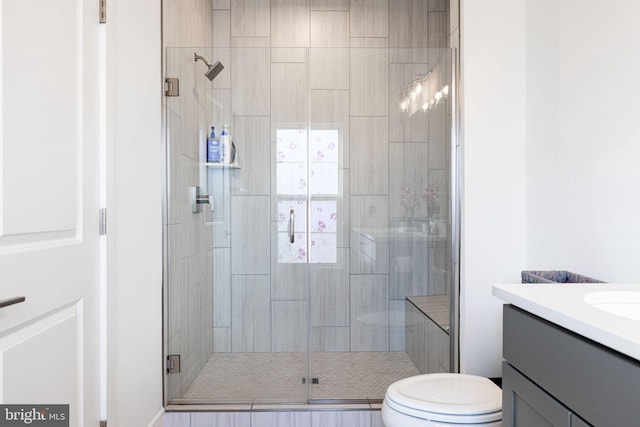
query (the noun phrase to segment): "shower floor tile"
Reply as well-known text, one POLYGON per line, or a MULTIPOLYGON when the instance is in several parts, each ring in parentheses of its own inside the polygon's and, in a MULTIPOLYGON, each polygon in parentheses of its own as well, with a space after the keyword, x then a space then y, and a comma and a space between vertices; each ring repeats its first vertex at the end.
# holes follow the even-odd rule
POLYGON ((314 400, 334 400, 383 399, 387 387, 392 383, 402 378, 419 374, 418 370, 405 352, 328 352, 312 354, 312 364, 311 377, 319 379, 319 383, 311 385, 311 397, 307 393, 307 385, 303 383, 303 378, 307 377, 307 353, 217 353, 212 356, 188 390, 180 399, 219 402, 286 402, 314 400))

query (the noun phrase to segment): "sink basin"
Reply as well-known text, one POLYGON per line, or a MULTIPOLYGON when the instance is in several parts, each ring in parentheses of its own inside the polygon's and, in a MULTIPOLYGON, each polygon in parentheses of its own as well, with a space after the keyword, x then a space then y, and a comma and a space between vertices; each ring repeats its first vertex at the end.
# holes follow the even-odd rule
POLYGON ((640 291, 600 291, 590 293, 584 296, 585 303, 586 302, 594 307, 607 312, 633 320, 640 321, 640 291))

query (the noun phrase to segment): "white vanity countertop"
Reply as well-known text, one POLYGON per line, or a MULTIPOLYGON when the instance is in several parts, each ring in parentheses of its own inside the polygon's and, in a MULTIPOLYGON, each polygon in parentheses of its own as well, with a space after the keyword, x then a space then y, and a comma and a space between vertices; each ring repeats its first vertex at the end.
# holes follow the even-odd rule
POLYGON ((640 284, 501 284, 493 286, 493 295, 515 306, 635 359, 640 361, 640 321, 633 320, 607 312, 592 306, 584 300, 584 296, 592 292, 605 291, 640 291, 640 284))

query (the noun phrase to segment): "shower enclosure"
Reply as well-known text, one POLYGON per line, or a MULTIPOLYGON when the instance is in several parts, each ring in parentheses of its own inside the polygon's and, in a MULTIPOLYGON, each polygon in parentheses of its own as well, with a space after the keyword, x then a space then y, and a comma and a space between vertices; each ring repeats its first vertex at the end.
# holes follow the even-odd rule
POLYGON ((453 82, 452 57, 450 49, 373 47, 354 39, 342 47, 242 47, 242 43, 216 48, 186 47, 165 49, 166 73, 178 95, 165 97, 166 151, 165 280, 165 352, 168 358, 164 400, 171 403, 304 403, 380 401, 389 383, 421 372, 456 371, 448 325, 455 314, 450 302, 455 299, 453 196, 455 147, 452 143, 453 82), (227 124, 236 148, 235 162, 227 164, 206 162, 206 141, 212 125, 218 133, 227 124), (205 75, 211 68, 194 62, 194 53, 225 66, 211 82, 205 75))

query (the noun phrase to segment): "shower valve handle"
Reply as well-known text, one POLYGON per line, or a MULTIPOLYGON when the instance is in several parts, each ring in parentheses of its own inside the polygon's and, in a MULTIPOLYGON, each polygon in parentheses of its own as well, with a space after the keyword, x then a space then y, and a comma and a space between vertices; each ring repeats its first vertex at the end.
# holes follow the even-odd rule
POLYGON ((192 207, 192 212, 194 213, 203 212, 199 204, 209 204, 211 212, 214 212, 214 200, 213 195, 205 195, 199 194, 200 187, 196 186, 191 186, 189 190, 190 190, 191 203, 192 207))
POLYGON ((295 242, 295 228, 294 224, 295 220, 295 214, 294 209, 290 209, 290 218, 288 228, 290 244, 295 242))

